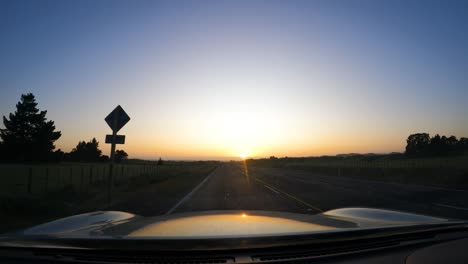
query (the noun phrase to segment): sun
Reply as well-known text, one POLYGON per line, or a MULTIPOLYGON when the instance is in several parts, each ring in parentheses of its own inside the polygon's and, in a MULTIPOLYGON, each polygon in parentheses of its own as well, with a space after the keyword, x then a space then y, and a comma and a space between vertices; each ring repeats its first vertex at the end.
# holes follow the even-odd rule
POLYGON ((248 154, 244 152, 240 154, 240 156, 242 159, 246 159, 248 156, 248 154))

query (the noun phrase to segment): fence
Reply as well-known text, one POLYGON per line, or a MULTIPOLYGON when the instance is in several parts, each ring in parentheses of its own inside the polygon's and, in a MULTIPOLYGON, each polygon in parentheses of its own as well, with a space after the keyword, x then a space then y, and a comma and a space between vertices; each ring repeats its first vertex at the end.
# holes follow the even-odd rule
MULTIPOLYGON (((6 164, 0 166, 0 194, 39 194, 62 189, 68 186, 78 191, 87 191, 90 186, 106 183, 109 173, 109 164, 67 164, 45 165, 28 165, 6 164)), ((132 180, 138 180, 142 179, 149 180, 157 175, 157 169, 155 165, 132 164, 114 165, 113 172, 114 184, 117 185, 127 183, 132 180)))
POLYGON ((302 161, 294 161, 285 163, 284 166, 297 167, 324 167, 347 168, 407 168, 411 169, 424 168, 440 168, 463 169, 468 169, 468 157, 464 156, 464 157, 437 158, 415 159, 404 159, 392 160, 388 159, 370 160, 330 160, 310 159, 306 159, 302 161))

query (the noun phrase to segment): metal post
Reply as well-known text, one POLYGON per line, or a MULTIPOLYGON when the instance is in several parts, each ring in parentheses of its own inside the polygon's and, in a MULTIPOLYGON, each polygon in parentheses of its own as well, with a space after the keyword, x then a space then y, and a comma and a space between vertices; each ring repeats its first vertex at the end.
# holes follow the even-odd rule
MULTIPOLYGON (((117 132, 115 128, 114 130, 113 128, 112 139, 111 150, 110 155, 109 174, 108 178, 107 195, 108 193, 107 202, 109 207, 111 204, 112 197, 113 179, 113 169, 115 157, 115 149, 116 147, 115 140, 117 132)), ((114 128, 117 126, 118 116, 118 111, 115 111, 114 116, 114 128)))

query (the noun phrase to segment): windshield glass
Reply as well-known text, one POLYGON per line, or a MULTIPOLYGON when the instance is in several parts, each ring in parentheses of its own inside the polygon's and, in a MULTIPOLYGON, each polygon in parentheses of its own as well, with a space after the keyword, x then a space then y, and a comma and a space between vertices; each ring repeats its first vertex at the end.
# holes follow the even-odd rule
MULTIPOLYGON (((305 214, 309 216, 344 218, 358 215, 361 220, 394 223, 405 217, 406 224, 419 219, 468 219, 468 34, 468 2, 464 1, 60 1, 5 1, 0 1, 0 114, 3 118, 0 123, 0 233, 20 230, 66 217, 99 211, 116 211, 147 217, 214 211, 219 214, 178 220, 169 227, 180 232, 202 234, 266 233, 282 225, 284 233, 312 229, 326 231, 334 228, 321 223, 285 219, 274 221, 264 214, 249 218, 252 210, 305 214), (372 208, 435 217, 428 218, 382 211, 329 211, 343 208, 372 208), (244 218, 254 221, 258 228, 242 224, 229 228, 244 218), (221 217, 232 214, 226 210, 234 210, 239 218, 221 217)), ((98 217, 91 214, 78 221, 91 226, 98 217)), ((150 226, 153 233, 166 232, 163 226, 150 226)), ((356 227, 354 222, 339 225, 356 227)))

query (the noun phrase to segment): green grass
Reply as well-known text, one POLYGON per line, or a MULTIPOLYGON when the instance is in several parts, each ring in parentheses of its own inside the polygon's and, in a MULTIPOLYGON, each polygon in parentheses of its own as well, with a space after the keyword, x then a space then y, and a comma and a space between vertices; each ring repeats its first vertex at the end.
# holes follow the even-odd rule
POLYGON ((332 157, 294 158, 268 159, 249 160, 248 162, 250 165, 262 167, 323 167, 346 168, 445 168, 468 169, 468 156, 425 158, 406 158, 399 156, 385 155, 379 156, 363 156, 346 158, 332 157))
POLYGON ((335 160, 326 161, 328 160, 314 160, 310 159, 303 162, 291 162, 285 165, 292 167, 303 166, 339 167, 348 168, 468 168, 468 157, 462 157, 436 158, 405 159, 377 159, 345 160, 347 159, 333 161, 335 160))
MULTIPOLYGON (((37 194, 46 193, 63 189, 71 185, 73 189, 82 190, 89 189, 89 186, 106 180, 109 174, 109 165, 101 163, 59 163, 57 164, 0 164, 0 194, 4 194, 9 193, 17 195, 24 194, 37 194)), ((154 164, 150 165, 130 164, 120 164, 113 166, 114 178, 116 182, 124 182, 133 177, 138 177, 144 175, 156 175, 157 166, 154 164)))
POLYGON ((296 158, 268 159, 250 160, 247 162, 249 166, 258 167, 291 169, 306 171, 323 175, 348 177, 380 181, 410 184, 468 189, 468 156, 433 158, 421 158, 409 159, 399 155, 377 155, 373 156, 358 156, 346 158, 336 157, 296 158))
MULTIPOLYGON (((32 167, 33 175, 33 192, 29 194, 21 184, 17 192, 9 190, 3 187, 0 192, 0 233, 19 229, 75 214, 106 209, 107 205, 107 186, 106 177, 108 172, 104 164, 89 164, 69 163, 71 164, 35 165, 22 165, 18 164, 6 165, 0 165, 0 185, 20 183, 27 177, 28 172, 32 167), (50 187, 46 192, 44 186, 45 168, 49 168, 49 186, 56 186, 57 188, 50 187), (81 180, 82 168, 88 173, 84 175, 84 184, 81 180), (6 170, 9 174, 3 174, 6 170), (55 185, 51 185, 53 181, 55 185)), ((176 162, 161 166, 134 164, 117 165, 115 173, 115 186, 113 192, 113 205, 123 203, 149 190, 153 191, 153 199, 179 193, 183 193, 187 190, 194 187, 200 180, 215 168, 218 164, 211 162, 176 162)), ((137 209, 138 205, 134 201, 131 205, 137 209)))

